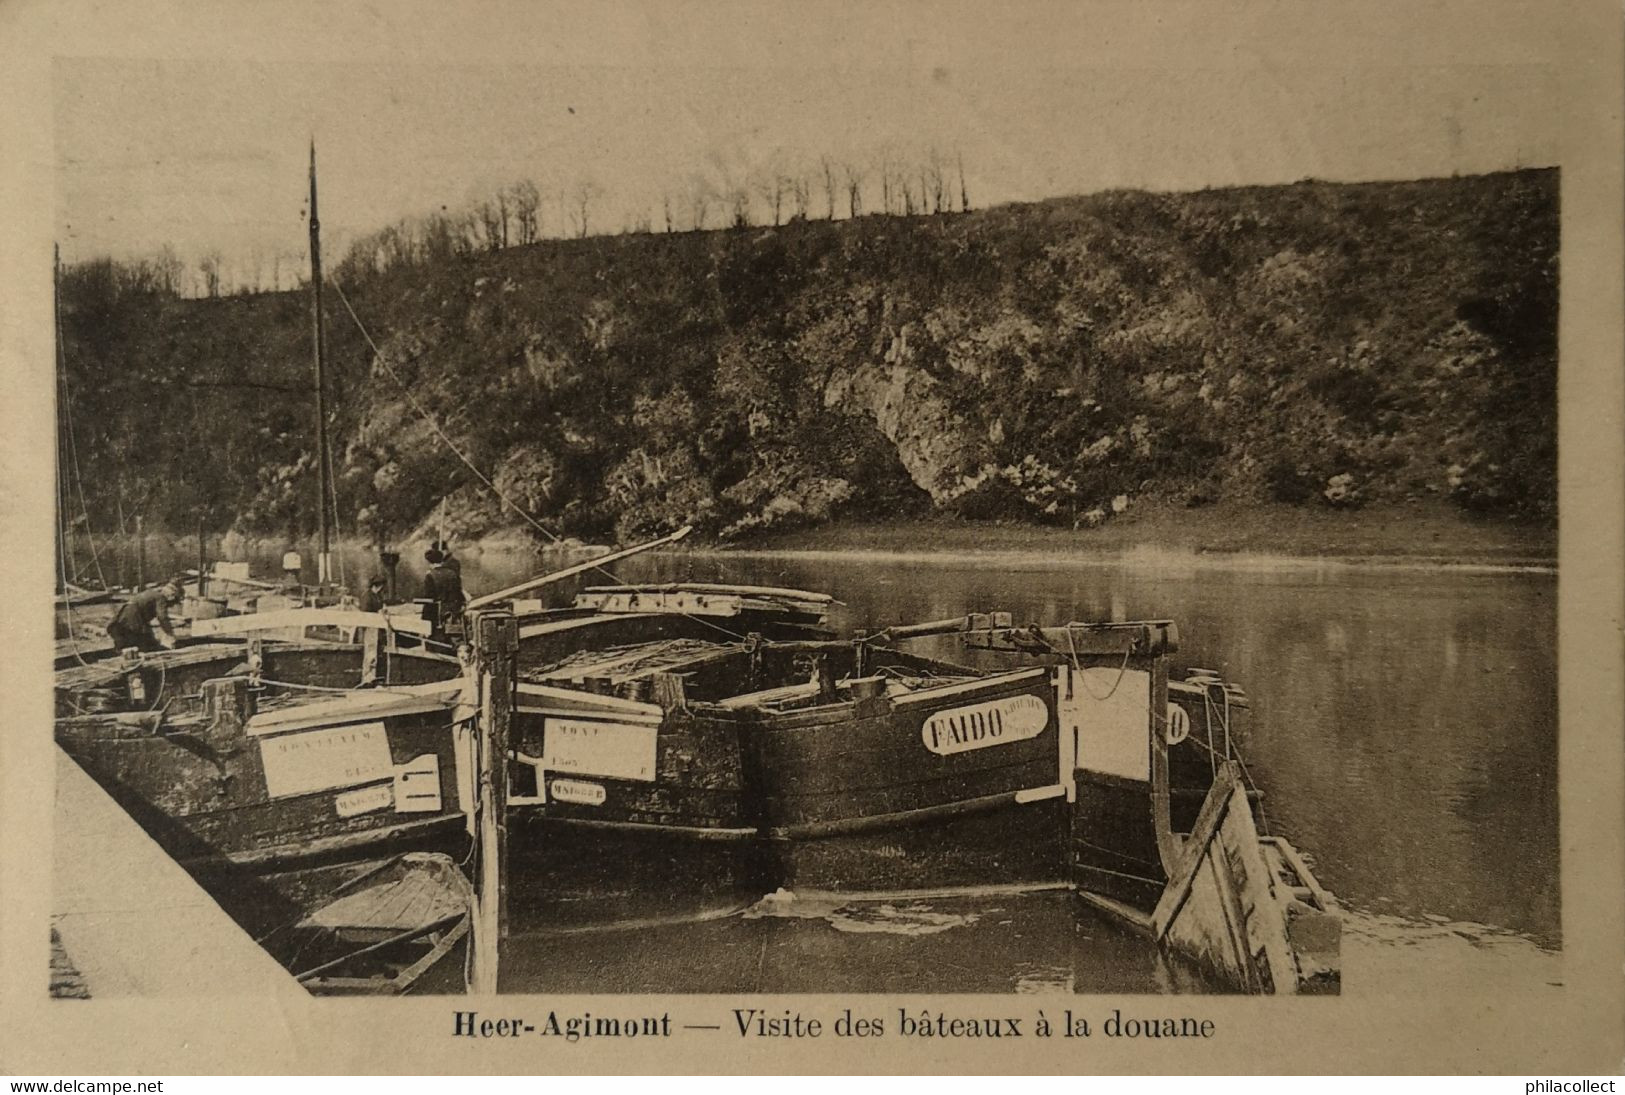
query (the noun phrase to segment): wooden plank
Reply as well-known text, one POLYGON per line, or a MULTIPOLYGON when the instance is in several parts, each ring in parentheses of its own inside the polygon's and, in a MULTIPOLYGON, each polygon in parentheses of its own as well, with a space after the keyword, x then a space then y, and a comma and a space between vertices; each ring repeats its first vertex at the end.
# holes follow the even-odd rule
POLYGON ((309 728, 438 712, 454 715, 463 692, 457 681, 452 688, 442 687, 431 693, 421 694, 379 690, 371 690, 324 701, 277 709, 254 715, 246 724, 247 734, 262 737, 309 728))
POLYGON ((615 696, 584 692, 579 690, 521 681, 517 686, 517 711, 524 713, 567 714, 586 714, 637 722, 653 721, 658 723, 664 716, 664 709, 657 705, 615 696))
POLYGON ((54 677, 55 686, 59 689, 87 686, 101 686, 121 680, 131 669, 164 667, 165 671, 219 661, 223 672, 242 658, 241 644, 211 643, 184 646, 171 650, 144 652, 135 665, 125 664, 121 658, 104 658, 89 665, 72 665, 57 671, 54 677))
POLYGON ((311 607, 252 613, 192 621, 192 635, 198 636, 242 635, 262 631, 290 628, 331 627, 355 630, 366 629, 402 632, 422 637, 431 634, 432 628, 428 621, 407 616, 398 616, 332 607, 311 607))
POLYGON ((1322 910, 1330 910, 1336 907, 1336 900, 1328 891, 1324 890, 1317 878, 1294 846, 1283 837, 1260 837, 1260 842, 1265 845, 1274 847, 1310 894, 1311 901, 1309 903, 1322 910))
MULTIPOLYGON (((1239 877, 1231 868, 1224 841, 1222 824, 1219 836, 1203 855, 1199 872, 1204 868, 1210 872, 1220 911, 1224 930, 1229 942, 1228 955, 1232 970, 1242 988, 1250 992, 1271 992, 1275 986, 1261 979, 1255 960, 1249 928, 1241 899, 1246 881, 1245 876, 1239 877)), ((1233 808, 1226 810, 1225 824, 1229 823, 1236 815, 1233 808)), ((1173 927, 1174 936, 1178 936, 1179 928, 1177 922, 1173 927)), ((1188 916, 1187 921, 1196 919, 1188 916)))
POLYGON ((1187 898, 1200 868, 1202 860, 1217 833, 1231 802, 1231 795, 1239 781, 1233 765, 1227 764, 1221 768, 1205 800, 1197 821, 1185 844, 1184 858, 1168 884, 1153 916, 1158 940, 1162 939, 1187 898))
POLYGON ((1298 988, 1297 966, 1286 932, 1285 902, 1279 896, 1252 818, 1248 801, 1233 763, 1222 766, 1189 838, 1184 844, 1180 865, 1152 916, 1156 937, 1171 948, 1231 978, 1245 991, 1295 994, 1298 988))
MULTIPOLYGON (((465 915, 436 943, 434 947, 419 960, 400 972, 394 980, 394 988, 396 992, 408 992, 416 981, 420 979, 429 969, 444 959, 452 950, 470 931, 470 918, 465 915)), ((463 988, 467 988, 465 977, 463 988)))
POLYGON ((1276 994, 1289 995, 1298 992, 1298 973, 1296 960, 1286 932, 1286 903, 1277 892, 1277 882, 1269 868, 1249 809, 1240 795, 1236 795, 1237 806, 1233 807, 1221 837, 1225 850, 1223 858, 1234 874, 1245 873, 1245 879, 1238 879, 1237 899, 1248 911, 1246 926, 1250 953, 1260 956, 1276 994))
MULTIPOLYGON (((674 649, 674 640, 664 640, 644 645, 608 651, 595 660, 573 660, 539 676, 539 680, 579 681, 595 677, 616 677, 616 670, 650 661, 657 664, 628 675, 636 676, 653 668, 665 668, 665 660, 686 660, 692 652, 685 649, 674 649), (660 659, 663 654, 671 655, 666 659, 660 659)), ((707 650, 704 654, 709 655, 715 651, 707 650)), ((534 679, 538 674, 530 674, 534 679)))
POLYGON ((816 681, 810 680, 746 693, 723 700, 718 706, 731 709, 762 707, 818 697, 821 685, 816 681))
POLYGON ((896 697, 894 701, 899 707, 933 703, 951 699, 957 702, 970 702, 970 697, 983 692, 995 692, 1005 687, 1023 684, 1041 679, 1047 680, 1049 672, 1047 668, 1039 667, 986 676, 974 680, 954 683, 938 687, 918 689, 896 697))
POLYGON ((1078 893, 1079 898, 1096 909, 1117 919, 1131 928, 1146 935, 1151 935, 1154 930, 1151 918, 1140 910, 1126 903, 1101 894, 1085 890, 1078 893))
POLYGON ((583 594, 576 599, 577 606, 588 607, 605 614, 672 613, 721 619, 731 619, 742 615, 745 605, 740 597, 716 594, 708 595, 628 589, 622 591, 600 594, 583 594))
MULTIPOLYGON (((584 614, 561 610, 556 614, 552 612, 544 613, 544 619, 523 623, 519 631, 521 642, 569 635, 573 632, 614 629, 625 629, 641 623, 652 623, 661 619, 662 613, 644 613, 617 615, 596 613, 584 614)), ((621 645, 620 641, 611 641, 604 645, 621 645)))
MULTIPOLYGON (((225 854, 224 858, 234 866, 261 869, 283 868, 292 869, 301 863, 318 861, 371 848, 418 844, 432 840, 438 834, 449 835, 461 828, 460 818, 436 814, 423 820, 389 823, 313 839, 301 838, 290 843, 225 854)), ((179 861, 190 870, 201 869, 212 864, 192 857, 179 861)), ((369 817, 396 815, 365 815, 369 817)))
MULTIPOLYGON (((382 950, 394 945, 405 942, 444 928, 449 928, 464 915, 460 914, 441 923, 411 927, 384 939, 296 975, 300 983, 306 983, 328 970, 333 969, 362 956, 382 950)), ((346 979, 338 979, 341 985, 346 979)))
POLYGON ((652 673, 653 698, 658 706, 665 710, 680 710, 686 706, 686 682, 681 674, 662 670, 652 673))

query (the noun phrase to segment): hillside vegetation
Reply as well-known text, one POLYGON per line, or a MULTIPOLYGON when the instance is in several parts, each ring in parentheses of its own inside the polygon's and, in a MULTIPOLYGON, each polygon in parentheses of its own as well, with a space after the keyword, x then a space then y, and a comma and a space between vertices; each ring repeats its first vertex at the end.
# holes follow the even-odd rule
MULTIPOLYGON (((561 535, 629 539, 692 522, 721 539, 827 521, 930 514, 1071 526, 1109 520, 1115 507, 1280 504, 1325 508, 1443 498, 1479 514, 1550 522, 1555 516, 1558 176, 1553 170, 1400 183, 1295 185, 1168 194, 1117 192, 955 214, 796 221, 786 226, 548 241, 481 254, 447 254, 350 277, 342 287, 384 355, 375 359, 334 291, 327 294, 336 481, 342 530, 398 538, 430 517, 444 496, 449 526, 463 539, 525 526, 484 489, 414 405, 506 496, 561 535)), ((296 533, 315 525, 309 304, 299 292, 187 300, 158 291, 107 262, 67 270, 62 295, 68 403, 90 522, 103 530, 141 511, 151 526, 296 533)))

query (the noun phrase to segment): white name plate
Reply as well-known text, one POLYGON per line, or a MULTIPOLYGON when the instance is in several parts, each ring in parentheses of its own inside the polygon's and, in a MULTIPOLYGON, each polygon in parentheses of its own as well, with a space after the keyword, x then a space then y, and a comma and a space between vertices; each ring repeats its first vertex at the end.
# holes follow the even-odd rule
POLYGON ((389 808, 395 802, 391 784, 378 784, 340 793, 335 798, 334 802, 336 813, 341 817, 349 817, 389 808))
POLYGON ((397 812, 439 812, 442 808, 439 759, 435 754, 423 754, 395 769, 394 798, 397 812))
POLYGON ((587 775, 653 782, 655 777, 658 727, 619 723, 550 718, 544 723, 544 745, 541 766, 549 772, 587 775))
POLYGON ((549 786, 549 797, 558 802, 597 806, 603 805, 606 800, 606 789, 599 784, 573 780, 551 780, 549 786))
POLYGON ((259 740, 268 794, 272 798, 295 796, 359 784, 393 779, 394 769, 384 722, 370 722, 285 735, 259 740))
POLYGON ((1032 695, 1022 695, 937 712, 922 725, 921 738, 927 749, 939 755, 948 755, 1030 739, 1040 735, 1048 723, 1048 710, 1042 699, 1032 695))

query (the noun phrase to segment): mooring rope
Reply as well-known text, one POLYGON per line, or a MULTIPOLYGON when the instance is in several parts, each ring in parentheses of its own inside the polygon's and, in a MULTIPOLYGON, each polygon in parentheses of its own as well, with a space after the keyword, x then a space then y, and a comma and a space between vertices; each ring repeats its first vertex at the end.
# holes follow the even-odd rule
POLYGON ((1080 686, 1090 697, 1098 702, 1105 702, 1113 696, 1126 676, 1127 665, 1132 652, 1132 645, 1125 646, 1123 660, 1113 684, 1105 695, 1097 695, 1088 687, 1086 674, 1081 666, 1075 643, 1073 625, 1068 624, 1065 629, 1067 634, 1069 650, 1074 669, 1078 670, 1080 686))

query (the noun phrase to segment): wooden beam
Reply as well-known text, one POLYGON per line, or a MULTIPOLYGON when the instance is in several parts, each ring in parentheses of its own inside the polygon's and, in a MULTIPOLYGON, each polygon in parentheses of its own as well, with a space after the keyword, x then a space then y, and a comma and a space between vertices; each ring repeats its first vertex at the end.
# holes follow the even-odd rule
POLYGON ((418 686, 370 690, 348 693, 331 700, 272 709, 255 715, 247 721, 246 732, 253 737, 270 736, 313 727, 337 725, 427 713, 439 710, 455 711, 464 683, 454 679, 446 682, 437 682, 429 688, 418 686))
POLYGON ((506 823, 507 801, 507 757, 515 688, 515 659, 518 647, 518 631, 513 613, 507 609, 475 610, 471 619, 474 654, 473 672, 478 703, 477 850, 478 884, 474 922, 472 992, 491 995, 497 991, 501 939, 507 934, 506 823))
POLYGON ((1178 633, 1176 625, 1170 619, 1116 623, 1079 623, 1050 627, 994 627, 968 631, 962 634, 961 641, 966 647, 1016 653, 1067 655, 1122 655, 1126 653, 1143 656, 1170 654, 1178 650, 1178 633))
POLYGON ((1185 902, 1208 847, 1212 842, 1223 820, 1230 803, 1232 790, 1239 784, 1239 778, 1233 764, 1228 762, 1219 769, 1185 845, 1185 857, 1177 873, 1170 879, 1153 915, 1156 938, 1161 941, 1185 902))
POLYGON ((471 600, 466 607, 470 610, 479 609, 530 591, 655 548, 680 541, 692 531, 692 526, 684 526, 674 533, 648 542, 598 556, 591 559, 526 581, 471 600))
POLYGON ((372 629, 401 632, 419 636, 428 636, 433 629, 427 621, 411 617, 362 612, 354 609, 312 607, 251 613, 192 621, 192 636, 242 635, 257 631, 322 626, 355 629, 372 629))
POLYGON ((918 637, 934 636, 999 628, 1010 628, 1012 624, 1011 613, 997 613, 985 614, 977 613, 963 616, 919 623, 888 627, 869 636, 866 641, 883 645, 887 642, 918 637))

